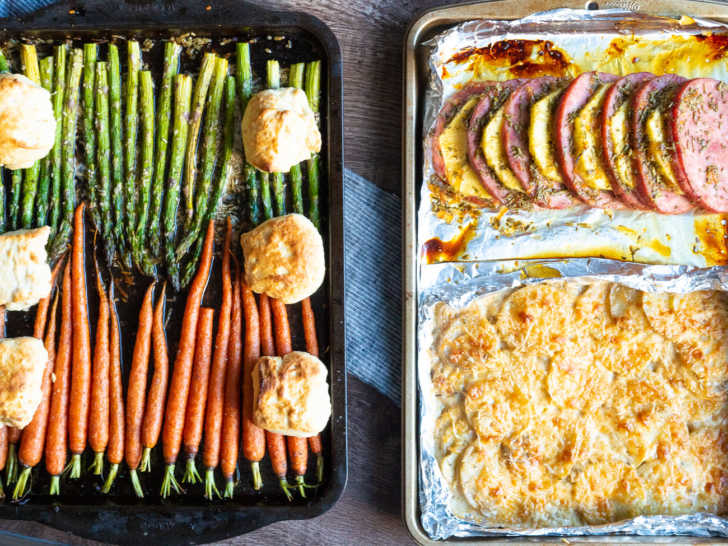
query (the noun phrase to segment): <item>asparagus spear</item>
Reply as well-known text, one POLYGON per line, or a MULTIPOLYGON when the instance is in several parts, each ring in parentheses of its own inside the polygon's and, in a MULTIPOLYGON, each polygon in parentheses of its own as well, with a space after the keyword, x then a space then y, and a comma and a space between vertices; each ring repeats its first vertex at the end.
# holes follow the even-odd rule
MULTIPOLYGON (((317 154, 307 161, 307 169, 309 185, 309 216, 311 220, 318 229, 320 225, 319 198, 319 157, 317 154)), ((321 65, 321 61, 314 61, 307 64, 305 89, 311 108, 315 114, 319 112, 320 93, 321 65)))
MULTIPOLYGON (((37 190, 38 181, 40 173, 40 164, 37 160, 33 165, 24 171, 24 179, 22 187, 21 208, 21 217, 19 223, 22 228, 32 228, 33 212, 37 190)), ((30 44, 22 44, 20 50, 20 56, 25 76, 35 83, 40 85, 40 72, 37 54, 35 46, 30 44)))
POLYGON ((95 128, 97 135, 97 170, 98 174, 97 195, 97 205, 102 224, 96 227, 102 231, 106 247, 107 264, 111 264, 115 250, 115 243, 112 229, 113 223, 111 216, 111 180, 110 147, 109 112, 109 101, 108 62, 97 62, 95 68, 95 128))
POLYGON ((166 262, 171 281, 176 289, 179 289, 179 267, 175 254, 175 238, 177 209, 179 204, 180 178, 184 163, 185 147, 187 143, 189 128, 188 119, 192 95, 192 80, 189 75, 181 74, 175 77, 175 99, 170 162, 167 187, 162 218, 162 225, 164 230, 166 262))
MULTIPOLYGON (((273 191, 277 214, 282 215, 286 214, 286 193, 285 182, 283 173, 277 172, 271 173, 273 191)), ((278 61, 270 59, 267 63, 267 86, 272 89, 276 89, 280 87, 280 69, 278 61)))
MULTIPOLYGON (((2 170, 0 170, 0 208, 2 209, 0 215, 0 231, 6 231, 6 225, 5 196, 5 192, 4 175, 2 170)), ((9 72, 9 66, 5 57, 4 53, 0 49, 0 73, 4 73, 9 72)))
POLYGON ((10 229, 15 229, 19 228, 19 224, 18 219, 20 215, 20 202, 22 193, 23 179, 23 169, 16 169, 11 171, 10 192, 10 199, 8 205, 8 225, 10 229))
POLYGON ((159 95, 156 128, 156 158, 150 208, 151 212, 150 223, 148 234, 148 246, 156 258, 161 257, 161 247, 160 226, 162 199, 165 183, 165 171, 167 159, 167 151, 172 105, 172 90, 174 77, 178 72, 181 47, 177 44, 169 41, 165 43, 164 58, 164 67, 159 95))
POLYGON ((133 239, 135 247, 135 261, 145 274, 153 276, 153 265, 148 259, 144 250, 145 231, 147 227, 147 222, 151 187, 153 172, 154 146, 154 95, 152 75, 150 71, 141 71, 140 76, 142 139, 140 182, 138 186, 139 198, 137 210, 137 220, 136 233, 133 239))
MULTIPOLYGON (((225 82, 225 107, 223 137, 223 149, 220 161, 220 169, 212 189, 206 209, 207 211, 203 224, 206 224, 213 215, 221 198, 232 168, 231 160, 234 141, 235 127, 235 105, 236 99, 235 78, 228 76, 225 82)), ((186 287, 196 271, 202 246, 203 237, 198 237, 192 254, 193 258, 186 265, 181 286, 186 287)))
POLYGON ((94 122, 95 65, 97 57, 97 45, 92 43, 86 43, 83 48, 84 58, 82 91, 83 105, 83 125, 84 158, 86 166, 88 197, 92 219, 97 231, 102 232, 102 221, 98 205, 95 152, 96 144, 96 138, 94 122))
MULTIPOLYGON (((252 94, 252 71, 250 57, 250 47, 249 43, 237 43, 237 62, 236 66, 237 86, 241 101, 241 111, 243 114, 252 94)), ((244 168, 244 176, 248 197, 248 203, 251 223, 256 226, 259 222, 260 216, 260 211, 258 205, 259 193, 255 167, 246 161, 244 168)))
POLYGON ((177 248, 177 259, 182 258, 200 235, 207 210, 209 193, 215 169, 215 162, 217 154, 221 107, 222 103, 224 86, 228 68, 228 60, 219 57, 216 62, 214 74, 208 96, 205 118, 203 127, 202 158, 202 167, 201 176, 195 194, 194 217, 189 223, 186 234, 177 248))
MULTIPOLYGON (((37 196, 35 205, 36 215, 36 226, 42 226, 47 224, 47 217, 49 193, 52 167, 51 160, 51 153, 40 161, 40 171, 37 196)), ((52 56, 44 57, 40 62, 40 69, 41 85, 52 94, 53 91, 54 60, 52 56)))
POLYGON ((114 211, 114 217, 113 228, 115 245, 121 257, 123 253, 125 243, 124 236, 124 227, 123 166, 121 80, 119 53, 118 48, 115 44, 110 44, 108 49, 109 77, 110 123, 111 149, 112 199, 112 207, 114 211))
MULTIPOLYGON (((291 167, 290 171, 292 195, 292 208, 295 213, 304 214, 304 209, 302 191, 302 172, 300 163, 291 167)), ((289 86, 301 89, 303 89, 305 63, 296 63, 290 67, 289 74, 289 86)))
POLYGON ((67 49, 65 44, 54 47, 54 90, 52 98, 54 115, 56 122, 56 129, 54 146, 50 153, 50 162, 52 166, 52 179, 50 205, 50 214, 49 223, 51 227, 51 240, 54 240, 59 226, 61 211, 61 189, 62 167, 62 114, 65 95, 66 65, 67 49))
POLYGON ((216 56, 212 53, 205 53, 195 87, 191 116, 189 120, 190 130, 185 159, 184 195, 185 203, 185 226, 189 226, 194 212, 194 195, 196 171, 196 156, 199 131, 208 90, 216 62, 216 56))
POLYGON ((1 49, 0 52, 0 73, 6 73, 10 71, 9 65, 3 51, 1 49))
POLYGON ((125 165, 124 194, 124 209, 126 238, 125 249, 131 257, 136 246, 134 241, 136 220, 136 153, 138 118, 138 102, 139 72, 141 68, 141 55, 140 46, 137 41, 132 40, 128 42, 127 79, 125 87, 124 138, 125 165))
POLYGON ((83 49, 77 48, 72 51, 69 64, 69 68, 65 94, 65 102, 63 110, 62 169, 63 218, 58 232, 54 241, 51 253, 54 259, 64 250, 67 245, 71 231, 75 202, 75 156, 77 124, 79 113, 79 98, 80 92, 79 88, 83 66, 83 49))

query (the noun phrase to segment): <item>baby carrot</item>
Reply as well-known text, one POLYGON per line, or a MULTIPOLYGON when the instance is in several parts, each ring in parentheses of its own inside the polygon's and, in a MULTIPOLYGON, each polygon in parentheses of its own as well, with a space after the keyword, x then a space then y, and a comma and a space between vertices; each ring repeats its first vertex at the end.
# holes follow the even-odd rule
POLYGON ((94 474, 99 475, 103 473, 104 452, 108 444, 109 428, 109 304, 102 278, 97 265, 96 270, 96 281, 99 300, 99 307, 94 352, 90 404, 89 431, 89 443, 95 454, 91 469, 94 474))
MULTIPOLYGON (((307 298, 302 301, 302 318, 305 342, 307 352, 317 357, 319 356, 319 349, 316 330, 315 318, 310 299, 307 298)), ((323 480, 324 463, 322 449, 322 444, 320 434, 308 438, 309 446, 312 453, 316 455, 317 484, 321 484, 323 480)))
POLYGON ((102 489, 102 493, 107 494, 110 490, 118 472, 118 468, 124 456, 125 426, 124 404, 122 386, 121 363, 121 343, 119 323, 114 300, 114 286, 111 282, 108 295, 109 305, 109 313, 111 318, 110 329, 110 338, 109 399, 110 404, 109 425, 109 439, 107 447, 107 459, 111 464, 109 472, 102 489))
POLYGON ((243 451, 245 458, 251 462, 254 489, 258 490, 263 486, 259 467, 259 461, 265 456, 265 434, 263 430, 255 425, 252 420, 253 400, 252 370, 260 355, 260 334, 258 310, 254 295, 248 286, 243 283, 241 286, 245 327, 244 363, 243 378, 243 400, 242 437, 243 451))

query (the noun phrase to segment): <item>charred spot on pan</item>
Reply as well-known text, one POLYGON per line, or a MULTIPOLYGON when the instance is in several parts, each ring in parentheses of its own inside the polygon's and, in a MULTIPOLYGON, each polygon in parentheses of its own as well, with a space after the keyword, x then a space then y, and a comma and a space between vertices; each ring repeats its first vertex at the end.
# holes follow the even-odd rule
POLYGON ((467 247, 468 242, 472 239, 475 234, 475 224, 469 223, 452 239, 444 241, 438 238, 432 238, 425 242, 423 246, 423 254, 428 264, 447 261, 452 261, 462 256, 467 247))
POLYGON ((709 46, 711 51, 706 57, 707 59, 716 60, 723 58, 728 54, 728 35, 720 34, 699 34, 694 36, 696 40, 709 46))
POLYGON ((454 54, 447 62, 453 62, 458 64, 468 61, 476 67, 481 63, 490 65, 507 66, 510 74, 516 77, 531 77, 547 75, 560 76, 567 74, 572 64, 566 53, 560 50, 550 40, 502 40, 486 46, 466 48, 454 54))

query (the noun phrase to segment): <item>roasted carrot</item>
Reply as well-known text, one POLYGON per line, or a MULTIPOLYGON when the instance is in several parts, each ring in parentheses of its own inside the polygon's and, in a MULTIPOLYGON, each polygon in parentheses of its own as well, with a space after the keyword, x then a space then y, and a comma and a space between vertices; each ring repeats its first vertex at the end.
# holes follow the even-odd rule
POLYGON ((110 404, 109 425, 109 439, 107 447, 107 459, 111 465, 109 472, 102 489, 102 493, 109 493, 117 474, 119 466, 124 456, 125 430, 125 422, 121 366, 121 343, 119 322, 114 299, 114 286, 112 281, 109 288, 109 312, 111 320, 110 327, 110 338, 109 399, 110 404))
POLYGON ((181 490, 174 476, 175 465, 181 444, 195 344, 195 339, 200 305, 211 268, 214 246, 214 220, 210 220, 203 245, 203 250, 198 271, 190 286, 184 313, 178 350, 175 361, 166 408, 163 430, 163 454, 166 466, 160 495, 165 499, 169 494, 172 487, 177 493, 181 490))
POLYGON ((38 304, 36 310, 36 314, 34 322, 33 337, 43 340, 47 322, 52 292, 55 285, 55 280, 63 260, 59 260, 54 267, 51 274, 51 293, 46 297, 41 299, 38 304))
POLYGON ((197 483, 200 479, 195 463, 195 458, 201 442, 206 403, 211 360, 214 317, 214 308, 201 308, 198 323, 194 362, 190 384, 183 435, 183 443, 187 460, 183 483, 197 483))
POLYGON ((152 329, 152 341, 154 368, 150 389, 147 394, 146 406, 142 426, 142 443, 144 448, 139 469, 143 472, 151 470, 151 451, 157 444, 161 429, 165 402, 166 398, 169 368, 168 357, 168 350, 164 322, 164 318, 166 294, 166 283, 165 283, 155 305, 152 329))
POLYGON ((222 264, 222 299, 221 303, 211 371, 208 383, 207 402, 204 430, 203 463, 205 470, 205 498, 212 500, 214 494, 220 497, 214 478, 214 469, 219 465, 222 418, 222 413, 224 401, 224 391, 230 333, 230 319, 232 303, 232 284, 230 262, 232 227, 230 216, 226 220, 226 226, 222 264))
MULTIPOLYGON (((55 296, 52 308, 47 332, 45 336, 44 344, 48 354, 48 360, 42 381, 42 399, 30 423, 23 432, 18 453, 18 460, 23 469, 19 476, 12 498, 16 500, 25 495, 29 485, 29 480, 32 468, 38 464, 43 456, 50 405, 50 398, 53 368, 55 363, 56 321, 58 302, 58 295, 55 296)), ((47 311, 43 314, 47 316, 47 311)), ((41 332, 45 328, 40 328, 41 332)))
POLYGON ((73 358, 70 401, 69 408, 69 446, 72 456, 69 478, 78 478, 81 474, 81 455, 85 449, 87 441, 91 375, 91 357, 87 291, 85 274, 84 221, 85 203, 81 202, 76 209, 74 216, 74 229, 71 260, 72 268, 73 341, 73 358))
MULTIPOLYGON (((292 351, 292 345, 290 329, 286 306, 280 300, 269 299, 272 312, 275 329, 275 343, 278 356, 284 356, 292 351)), ((300 495, 305 498, 305 483, 304 479, 307 467, 307 463, 308 451, 306 438, 287 436, 286 441, 290 462, 296 476, 296 482, 300 495)))
MULTIPOLYGON (((7 427, 4 425, 0 425, 0 472, 4 469, 7 461, 8 449, 8 436, 7 427)), ((0 499, 4 499, 5 495, 4 489, 2 484, 2 480, 0 478, 0 499)))
MULTIPOLYGON (((305 342, 307 352, 317 357, 319 356, 319 349, 316 330, 315 318, 310 299, 307 298, 302 301, 302 318, 305 342)), ((323 480, 324 463, 322 449, 322 444, 320 434, 308 438, 309 446, 312 453, 316 456, 317 484, 321 484, 323 480)))
POLYGON ((254 295, 248 286, 242 282, 241 286, 244 320, 245 318, 245 333, 244 356, 243 383, 242 389, 243 394, 242 436, 243 452, 246 459, 251 462, 254 489, 259 490, 262 486, 259 464, 265 454, 265 434, 263 430, 255 425, 252 420, 253 402, 252 370, 260 355, 260 331, 258 310, 254 295))
POLYGON ((73 328, 71 266, 70 260, 64 271, 61 292, 61 325, 54 368, 54 380, 51 393, 49 421, 46 433, 45 452, 45 467, 51 477, 50 490, 50 495, 56 495, 60 493, 60 476, 66 464, 67 452, 67 429, 70 375, 72 356, 72 342, 73 328))
POLYGON ((235 275, 232 287, 232 300, 228 354, 228 359, 225 382, 225 392, 223 406, 223 418, 221 434, 221 469, 225 484, 224 498, 232 498, 234 493, 234 482, 233 477, 238 460, 239 450, 240 421, 242 353, 243 349, 242 338, 242 314, 239 289, 241 276, 240 270, 236 264, 235 275))
MULTIPOLYGON (((285 439, 282 435, 266 431, 266 442, 273 470, 279 480, 280 485, 289 501, 293 499, 290 491, 286 476, 287 472, 287 463, 285 439)), ((261 353, 265 356, 274 356, 275 350, 272 328, 270 303, 269 299, 265 294, 261 294, 259 312, 260 321, 261 353)))
POLYGON ((99 300, 99 307, 94 352, 90 404, 89 429, 89 443, 95 454, 91 469, 94 474, 103 475, 104 453, 108 444, 109 432, 109 326, 109 303, 97 263, 96 270, 96 281, 99 300))
POLYGON ((138 477, 137 470, 142 456, 141 437, 141 426, 143 418, 149 361, 151 346, 151 335, 153 316, 153 300, 154 282, 152 282, 145 293, 139 314, 138 325, 127 388, 125 428, 125 459, 130 470, 130 478, 137 497, 141 498, 144 496, 138 477))

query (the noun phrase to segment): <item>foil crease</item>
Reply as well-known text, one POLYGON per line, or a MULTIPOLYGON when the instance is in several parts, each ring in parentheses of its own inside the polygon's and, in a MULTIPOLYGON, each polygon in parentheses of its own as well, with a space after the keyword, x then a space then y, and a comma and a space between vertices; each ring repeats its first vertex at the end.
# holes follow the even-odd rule
MULTIPOLYGON (((585 207, 562 211, 483 211, 460 218, 460 222, 448 221, 433 211, 429 182, 433 177, 428 138, 424 142, 423 180, 418 215, 418 357, 420 449, 420 474, 419 495, 422 525, 431 538, 474 537, 600 536, 605 542, 622 535, 728 537, 728 520, 712 514, 640 517, 607 525, 532 529, 490 526, 480 521, 454 514, 450 507, 451 495, 435 456, 433 427, 440 409, 430 381, 433 311, 437 301, 461 308, 485 294, 555 278, 571 278, 588 282, 597 279, 620 283, 644 291, 686 292, 705 289, 728 290, 728 270, 713 266, 696 250, 695 215, 665 216, 647 212, 621 211, 610 213, 585 207), (472 224, 473 232, 464 252, 443 263, 429 264, 423 248, 426 242, 435 237, 444 241, 460 234, 464 223, 472 224), (622 260, 595 258, 560 258, 569 255, 588 255, 589 248, 608 246, 627 253, 622 260), (666 257, 663 246, 646 245, 636 248, 630 230, 641 233, 647 242, 657 238, 670 249, 666 257), (508 223, 526 226, 506 234, 495 226, 508 223), (559 256, 547 260, 545 254, 559 256)), ((515 21, 470 21, 451 28, 427 42, 431 72, 424 103, 424 135, 428 133, 445 100, 473 75, 453 70, 448 78, 440 77, 442 66, 458 51, 506 39, 529 38, 551 40, 574 55, 603 47, 616 35, 662 36, 727 30, 727 26, 715 21, 646 16, 618 9, 593 11, 562 9, 537 14, 515 21)), ((728 62, 703 75, 728 81, 728 62)))

